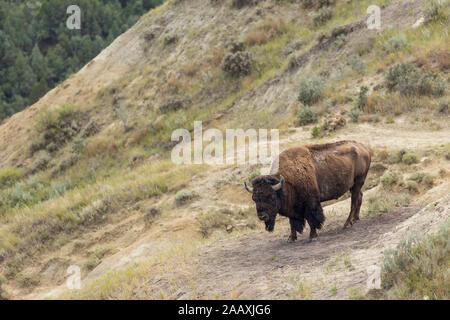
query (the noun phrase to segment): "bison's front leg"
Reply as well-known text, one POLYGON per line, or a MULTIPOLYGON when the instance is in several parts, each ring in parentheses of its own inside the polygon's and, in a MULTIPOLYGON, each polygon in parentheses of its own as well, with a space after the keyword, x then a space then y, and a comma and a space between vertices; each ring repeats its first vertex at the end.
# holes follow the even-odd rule
POLYGON ((301 234, 303 231, 304 226, 305 222, 303 218, 301 219, 289 218, 290 225, 291 229, 291 233, 287 241, 288 242, 290 243, 296 241, 297 239, 297 232, 301 234))
POLYGON ((297 239, 297 231, 294 224, 293 219, 290 219, 291 234, 289 236, 287 240, 288 243, 292 243, 296 241, 297 239))

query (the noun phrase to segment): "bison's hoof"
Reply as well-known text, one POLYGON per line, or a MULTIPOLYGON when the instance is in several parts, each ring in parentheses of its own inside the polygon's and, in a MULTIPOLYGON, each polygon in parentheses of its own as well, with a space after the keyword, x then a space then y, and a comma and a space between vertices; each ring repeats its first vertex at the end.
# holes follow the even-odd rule
POLYGON ((353 222, 346 222, 343 227, 343 229, 347 229, 345 228, 350 227, 353 225, 353 222))
POLYGON ((308 243, 312 243, 317 241, 319 239, 316 237, 312 238, 310 238, 308 242, 308 243))
POLYGON ((293 243, 298 239, 290 237, 289 237, 286 241, 286 243, 293 243))

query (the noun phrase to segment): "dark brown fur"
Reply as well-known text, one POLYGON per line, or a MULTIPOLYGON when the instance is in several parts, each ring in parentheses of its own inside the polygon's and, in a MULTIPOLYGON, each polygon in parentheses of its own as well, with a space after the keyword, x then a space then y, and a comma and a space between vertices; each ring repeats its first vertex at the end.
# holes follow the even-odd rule
POLYGON ((298 232, 302 233, 306 220, 311 228, 310 239, 317 238, 316 229, 320 229, 325 221, 321 202, 338 198, 350 190, 352 195, 351 210, 344 227, 351 225, 359 219, 359 213, 362 200, 362 194, 361 190, 370 167, 371 157, 367 148, 356 141, 340 141, 340 142, 317 145, 309 145, 291 148, 284 151, 279 155, 279 167, 277 172, 273 167, 270 175, 259 176, 253 179, 253 199, 256 204, 258 216, 265 221, 267 231, 273 231, 277 213, 290 218, 291 230, 290 241, 296 241, 298 232), (285 180, 282 190, 274 191, 271 186, 278 184, 282 175, 285 180))

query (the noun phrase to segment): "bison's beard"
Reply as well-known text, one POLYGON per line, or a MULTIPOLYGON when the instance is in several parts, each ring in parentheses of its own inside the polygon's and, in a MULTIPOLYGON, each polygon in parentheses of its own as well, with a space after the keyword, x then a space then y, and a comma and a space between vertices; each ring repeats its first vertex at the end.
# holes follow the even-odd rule
POLYGON ((275 219, 270 218, 272 219, 270 219, 266 221, 265 222, 265 227, 266 231, 271 232, 274 230, 275 220, 275 219))

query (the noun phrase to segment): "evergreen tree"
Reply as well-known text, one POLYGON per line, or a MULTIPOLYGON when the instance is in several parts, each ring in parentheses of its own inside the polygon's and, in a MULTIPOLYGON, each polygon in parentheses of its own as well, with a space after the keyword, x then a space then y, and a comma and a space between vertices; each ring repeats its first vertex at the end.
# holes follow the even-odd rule
POLYGON ((41 7, 29 7, 25 1, 12 1, 0 0, 0 121, 31 104, 35 102, 49 90, 75 72, 79 70, 119 35, 133 25, 142 14, 162 3, 165 0, 78 0, 77 4, 81 10, 81 30, 69 30, 66 26, 68 15, 66 10, 68 6, 73 4, 73 0, 41 0, 41 7))

